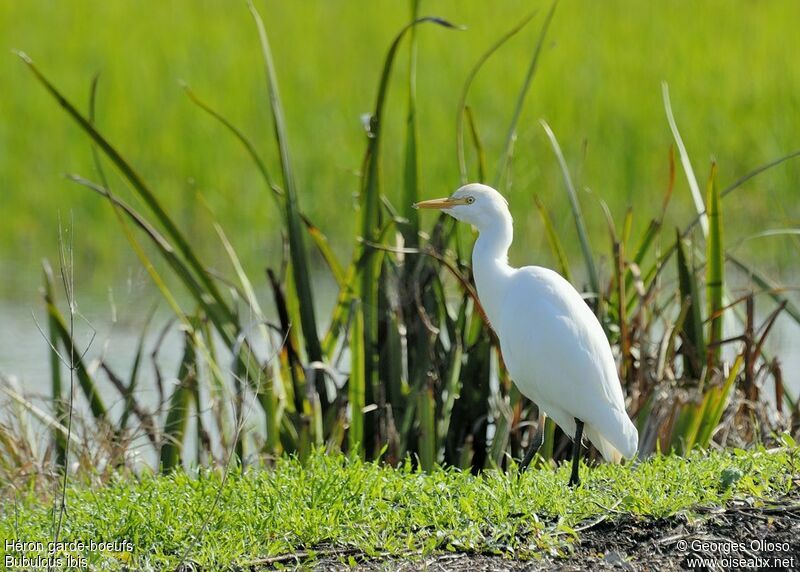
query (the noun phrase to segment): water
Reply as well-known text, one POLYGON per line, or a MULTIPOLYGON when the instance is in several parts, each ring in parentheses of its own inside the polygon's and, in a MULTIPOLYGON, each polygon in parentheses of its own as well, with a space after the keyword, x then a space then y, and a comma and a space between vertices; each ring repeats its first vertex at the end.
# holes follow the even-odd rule
MULTIPOLYGON (((26 393, 34 397, 46 397, 51 392, 51 376, 48 344, 39 327, 47 334, 47 319, 41 305, 29 305, 0 301, 0 374, 17 376, 26 393)), ((79 348, 82 352, 91 341, 85 360, 88 365, 101 356, 125 381, 133 362, 146 314, 156 301, 152 296, 131 299, 127 307, 117 307, 115 312, 109 302, 96 300, 78 306, 85 319, 76 318, 75 329, 79 348)), ((183 337, 174 324, 163 337, 161 331, 170 316, 162 304, 151 323, 145 343, 147 358, 143 366, 141 385, 141 395, 149 403, 155 392, 155 377, 150 357, 158 343, 156 363, 166 378, 176 376, 183 349, 183 337)), ((769 355, 780 357, 785 382, 794 398, 800 391, 800 326, 784 314, 778 320, 768 340, 766 349, 769 355)), ((118 399, 119 395, 110 383, 100 381, 100 390, 107 399, 118 399)), ((320 305, 319 317, 328 316, 333 296, 331 292, 320 305)))
MULTIPOLYGON (((128 288, 123 295, 109 296, 106 300, 95 298, 78 303, 74 326, 77 354, 82 356, 84 365, 93 376, 101 398, 113 419, 118 419, 124 408, 124 398, 99 367, 102 360, 126 386, 149 314, 154 312, 144 338, 144 348, 135 397, 140 406, 148 412, 164 411, 168 404, 169 397, 178 381, 177 376, 184 351, 184 335, 179 325, 156 292, 148 292, 146 288, 128 288), (158 389, 156 369, 160 372, 164 395, 158 389)), ((51 413, 52 378, 47 316, 41 302, 28 304, 0 301, 0 378, 11 379, 10 388, 24 397, 41 410, 51 413)), ((252 438, 263 437, 263 415, 250 391, 245 396, 246 435, 252 438)), ((333 307, 336 293, 331 278, 319 276, 314 281, 321 291, 316 303, 319 319, 323 321, 333 307)), ((200 385, 200 401, 203 405, 200 416, 209 431, 214 448, 218 450, 216 425, 211 408, 206 405, 212 402, 204 383, 200 385)), ((254 318, 247 337, 256 356, 263 363, 276 352, 258 333, 254 318)), ((146 437, 142 435, 135 439, 130 450, 137 452, 143 465, 153 466, 156 462, 155 452, 146 437)), ((232 379, 232 357, 220 339, 215 336, 218 362, 228 381, 232 379)), ((197 445, 196 416, 192 415, 186 432, 185 451, 195 451, 197 445)), ((90 417, 88 406, 76 379, 75 410, 81 416, 90 417)), ((11 411, 7 406, 14 400, 0 390, 0 421, 6 420, 11 411)), ((62 363, 62 385, 65 396, 69 385, 69 369, 62 363)), ((275 322, 269 302, 265 299, 260 301, 268 320, 275 322)), ((39 446, 44 446, 47 439, 46 432, 41 432, 39 446)), ((62 295, 61 310, 67 320, 65 305, 62 295)), ((70 357, 59 347, 66 361, 70 357)), ((273 344, 280 342, 276 333, 273 344)), ((183 308, 192 308, 188 302, 183 308)), ((222 403, 223 409, 231 404, 222 403)))
MULTIPOLYGON (((85 362, 90 369, 96 368, 101 357, 126 384, 146 318, 158 298, 153 294, 141 293, 128 295, 122 303, 95 299, 79 306, 80 316, 74 321, 79 352, 86 349, 85 362)), ((42 305, 18 304, 0 301, 0 375, 15 376, 24 395, 46 411, 50 410, 51 378, 49 346, 40 328, 47 333, 47 321, 42 305)), ((145 339, 145 349, 136 396, 141 406, 152 411, 158 407, 159 395, 156 384, 155 366, 161 371, 167 398, 172 391, 183 352, 183 335, 176 323, 169 321, 169 313, 163 302, 155 314, 145 339)), ((765 349, 769 355, 779 357, 787 390, 793 398, 800 394, 800 327, 786 314, 778 319, 765 349)), ((99 391, 114 417, 122 410, 122 396, 101 372, 97 372, 96 379, 99 391)), ((329 278, 323 281, 325 292, 316 303, 320 321, 330 314, 336 293, 329 278)), ((248 424, 257 432, 263 427, 259 410, 255 407, 248 424)), ((268 350, 265 346, 255 350, 263 360, 268 350)), ((772 400, 774 388, 766 387, 763 392, 772 400)), ((8 401, 8 397, 0 393, 0 405, 8 401)), ((227 366, 230 360, 221 353, 223 366, 227 366)), ((192 439, 196 434, 190 426, 187 436, 192 439)), ((271 306, 266 300, 262 302, 267 312, 271 306)), ((215 424, 209 418, 205 425, 210 428, 215 424)), ((78 409, 87 407, 82 399, 78 409)))

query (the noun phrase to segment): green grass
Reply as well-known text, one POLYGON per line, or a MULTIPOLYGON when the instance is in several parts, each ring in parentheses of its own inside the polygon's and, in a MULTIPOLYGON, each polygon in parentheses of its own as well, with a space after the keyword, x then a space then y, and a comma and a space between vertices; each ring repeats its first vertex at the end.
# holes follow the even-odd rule
MULTIPOLYGON (((3 188, 0 263, 22 263, 46 255, 54 259, 58 213, 74 212, 77 228, 76 247, 82 284, 103 293, 108 285, 120 286, 133 260, 108 206, 62 178, 63 172, 93 173, 87 141, 47 98, 9 50, 24 49, 74 101, 85 103, 92 74, 101 72, 97 123, 139 168, 170 210, 181 209, 180 225, 220 267, 226 260, 194 194, 200 191, 215 210, 251 275, 277 256, 281 214, 265 191, 248 157, 221 128, 190 103, 177 82, 182 79, 261 144, 271 141, 271 129, 257 39, 244 2, 99 3, 80 0, 71 3, 7 2, 0 7, 0 75, 9 87, 0 100, 0 184, 3 188)), ((521 119, 510 199, 518 236, 511 260, 552 263, 531 198, 535 191, 554 212, 558 234, 574 232, 556 161, 537 119, 544 116, 558 136, 580 192, 587 185, 618 214, 630 203, 635 211, 660 197, 667 171, 667 150, 671 141, 660 98, 660 80, 669 81, 675 114, 695 166, 702 172, 710 155, 719 159, 721 188, 749 169, 800 146, 796 124, 788 119, 800 113, 800 69, 792 60, 800 47, 792 22, 800 20, 800 5, 789 0, 756 6, 719 0, 700 3, 593 2, 589 0, 564 0, 559 8, 521 119)), ((320 1, 258 2, 273 41, 301 207, 330 236, 339 252, 348 249, 355 229, 351 212, 365 141, 358 116, 371 109, 386 45, 408 17, 407 2, 320 1), (332 216, 333 204, 349 214, 332 216)), ((494 2, 421 1, 420 14, 435 14, 470 28, 462 33, 420 28, 417 79, 421 195, 437 197, 452 190, 459 181, 454 138, 456 108, 462 82, 479 55, 531 9, 509 0, 494 2)), ((487 63, 470 97, 489 157, 497 157, 546 7, 543 3, 535 20, 487 63)), ((798 222, 800 205, 789 199, 800 174, 800 164, 792 162, 747 185, 746 198, 727 204, 726 217, 741 227, 734 241, 756 230, 798 222)), ((384 151, 385 193, 398 204, 402 195, 406 88, 399 74, 391 84, 384 151)), ((743 254, 768 252, 767 264, 788 264, 797 253, 792 243, 780 238, 749 242, 743 254)), ((23 263, 23 270, 4 274, 3 291, 34 291, 39 268, 23 263)), ((585 212, 591 235, 598 236, 606 226, 593 199, 585 212)), ((690 203, 682 200, 672 220, 684 220, 690 203)), ((278 173, 277 154, 270 151, 271 170, 278 173)), ((675 193, 689 195, 682 176, 675 193)), ((398 62, 401 75, 407 61, 405 50, 398 62)), ((575 239, 564 246, 577 253, 575 239)))
MULTIPOLYGON (((605 515, 612 519, 624 514, 650 518, 666 517, 702 505, 722 505, 734 498, 775 498, 791 490, 798 467, 798 449, 754 450, 695 452, 686 458, 659 455, 635 466, 604 465, 582 469, 584 484, 574 491, 566 486, 569 468, 530 470, 521 477, 489 470, 480 477, 454 470, 435 469, 429 474, 412 470, 409 463, 398 469, 339 456, 312 455, 305 465, 292 458, 280 458, 273 470, 232 470, 222 486, 219 472, 202 471, 194 477, 178 471, 168 476, 114 477, 104 486, 72 484, 68 492, 68 511, 62 535, 63 540, 130 541, 134 548, 130 562, 137 568, 174 569, 182 557, 211 568, 242 565, 267 557, 324 547, 359 550, 368 555, 414 556, 439 551, 471 551, 534 559, 542 550, 568 551, 581 525, 605 515)), ((13 501, 3 503, 0 513, 0 538, 47 542, 51 535, 51 507, 43 496, 18 490, 13 501)), ((116 555, 86 554, 91 566, 121 564, 116 555)))

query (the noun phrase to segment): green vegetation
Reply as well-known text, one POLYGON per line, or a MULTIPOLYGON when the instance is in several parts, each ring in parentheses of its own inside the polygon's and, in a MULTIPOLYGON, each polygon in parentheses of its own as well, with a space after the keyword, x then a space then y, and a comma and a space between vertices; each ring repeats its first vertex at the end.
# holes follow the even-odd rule
MULTIPOLYGON (((797 459, 792 436, 781 436, 782 450, 762 448, 800 415, 798 396, 784 389, 781 362, 764 349, 779 315, 800 323, 800 309, 766 273, 767 256, 754 268, 739 241, 751 231, 742 221, 770 221, 772 241, 796 239, 793 206, 782 204, 798 171, 792 126, 776 105, 796 106, 797 90, 768 92, 800 81, 785 48, 797 34, 774 35, 791 18, 772 4, 751 18, 712 5, 661 14, 644 2, 618 12, 591 2, 542 6, 535 15, 519 14, 508 4, 486 19, 485 8, 437 5, 452 20, 429 16, 426 3, 412 0, 401 13, 353 3, 268 4, 264 22, 253 5, 219 16, 210 2, 162 22, 144 10, 124 23, 134 36, 145 21, 179 47, 181 34, 225 49, 194 47, 185 91, 169 92, 156 58, 143 67, 150 45, 133 51, 119 33, 99 25, 125 14, 100 5, 83 20, 61 12, 51 16, 76 25, 91 54, 119 54, 123 75, 79 83, 74 67, 65 74, 55 54, 19 53, 28 83, 25 129, 12 129, 15 156, 72 171, 58 200, 74 212, 75 228, 46 219, 58 210, 50 176, 18 164, 0 169, 11 181, 10 216, 0 241, 31 235, 34 248, 61 227, 57 272, 45 262, 42 288, 52 375, 52 401, 44 408, 28 400, 11 380, 0 379, 12 413, 0 421, 0 484, 6 498, 0 532, 17 538, 131 540, 137 565, 167 566, 189 558, 208 565, 246 564, 263 557, 328 545, 406 556, 450 548, 530 557, 543 548, 566 550, 580 524, 614 509, 635 515, 660 516, 738 495, 775 496, 790 489, 797 459), (596 467, 573 492, 552 468, 567 448, 567 439, 548 424, 537 470, 517 480, 514 465, 532 440, 536 410, 514 387, 476 296, 470 269, 471 233, 443 215, 430 226, 410 204, 465 180, 489 181, 510 197, 520 233, 518 257, 555 266, 586 294, 616 352, 628 410, 640 431, 640 465, 596 467), (130 371, 116 371, 103 356, 89 364, 77 331, 76 287, 93 283, 83 264, 110 260, 112 277, 135 258, 171 315, 161 332, 178 327, 185 343, 177 370, 165 373, 145 346, 147 324, 130 371), (140 377, 154 368, 158 403, 142 403, 140 377), (720 73, 722 61, 751 66, 767 76, 756 82, 740 71, 720 73), (698 10, 715 15, 716 35, 698 33, 698 10), (337 21, 364 23, 364 33, 342 33, 337 21), (16 138, 44 132, 35 153, 16 138), (291 23, 320 27, 321 33, 293 33, 291 23), (336 295, 331 309, 318 302, 331 287, 336 295), (51 446, 42 449, 36 426, 49 433, 51 446), (763 52, 739 45, 753 34, 763 52), (641 54, 649 45, 654 56, 644 72, 641 54), (623 65, 639 66, 631 79, 619 70, 623 65), (730 445, 753 448, 699 453, 730 445), (719 161, 701 161, 713 146, 719 161), (108 51, 93 44, 112 36, 108 51), (737 130, 719 127, 734 116, 737 130), (21 195, 27 185, 42 194, 21 195)), ((8 9, 23 23, 26 4, 8 9)))
MULTIPOLYGON (((300 560, 314 560, 315 549, 321 554, 339 551, 345 564, 353 558, 393 555, 411 558, 436 551, 463 551, 504 555, 510 558, 534 558, 544 550, 566 554, 582 528, 599 519, 615 520, 623 515, 658 518, 691 511, 698 506, 720 506, 735 498, 750 498, 756 507, 763 498, 777 498, 794 489, 799 460, 797 448, 770 450, 696 452, 688 457, 656 457, 633 466, 603 465, 584 470, 583 486, 573 490, 566 485, 569 466, 530 470, 520 477, 492 470, 480 476, 437 468, 429 473, 418 472, 408 462, 396 470, 385 465, 315 453, 305 462, 282 457, 272 470, 233 468, 224 480, 219 471, 202 470, 194 477, 178 471, 168 476, 113 477, 100 488, 83 481, 68 489, 69 515, 63 531, 63 540, 130 541, 134 552, 113 554, 86 551, 85 556, 91 566, 131 564, 135 568, 175 569, 179 562, 196 562, 204 569, 265 563, 265 558, 301 552, 300 560)), ((19 490, 13 502, 3 502, 0 509, 0 538, 47 542, 51 533, 52 509, 37 495, 19 490)))
MULTIPOLYGON (((81 108, 86 102, 89 78, 100 72, 99 125, 137 167, 213 268, 227 264, 197 193, 210 204, 252 277, 276 257, 282 213, 265 194, 258 172, 240 148, 188 101, 178 82, 182 79, 263 147, 273 145, 257 39, 244 4, 211 1, 106 3, 78 0, 69 3, 3 2, 0 13, 0 74, 9 86, 0 100, 0 179, 4 224, 0 226, 1 292, 27 295, 36 288, 39 271, 29 260, 55 256, 57 217, 73 211, 78 229, 75 254, 83 291, 104 295, 109 285, 121 290, 135 260, 118 231, 112 210, 63 178, 63 172, 92 173, 92 161, 83 137, 35 86, 10 49, 24 50, 81 108)), ((669 81, 678 122, 697 169, 712 155, 718 159, 722 187, 754 167, 799 147, 796 118, 800 110, 800 70, 794 59, 800 45, 793 23, 800 20, 800 4, 787 0, 757 6, 720 0, 676 6, 669 3, 562 1, 521 118, 509 196, 518 234, 511 260, 553 265, 531 198, 535 191, 555 214, 552 221, 560 235, 573 236, 567 198, 560 189, 560 172, 537 120, 544 116, 559 136, 584 202, 591 236, 600 236, 606 225, 596 197, 602 197, 615 215, 631 204, 637 214, 659 199, 671 140, 660 99, 660 81, 669 81)), ((259 2, 272 39, 301 207, 330 238, 339 255, 349 251, 357 226, 352 213, 364 146, 360 117, 372 107, 385 44, 410 16, 404 1, 259 2)), ((478 57, 532 8, 547 9, 542 2, 526 8, 511 0, 492 2, 449 0, 420 3, 420 14, 436 14, 469 29, 448 34, 431 27, 420 28, 417 76, 420 195, 440 196, 458 185, 454 122, 462 82, 478 57)), ((481 71, 470 99, 492 171, 507 128, 537 34, 536 22, 511 39, 481 71)), ((800 176, 800 162, 767 173, 745 189, 747 200, 728 203, 728 219, 737 221, 732 242, 761 229, 796 225, 800 212, 791 192, 800 176)), ((389 88, 384 165, 385 194, 402 207, 406 86, 395 80, 389 88)), ((756 253, 766 268, 785 267, 797 256, 797 243, 780 238, 747 242, 740 253, 746 258, 756 253)), ((666 213, 669 228, 692 212, 690 202, 681 200, 666 213)), ((397 79, 405 76, 406 51, 398 59, 397 79)), ((270 152, 264 160, 278 173, 278 155, 270 152)), ((676 195, 688 196, 683 180, 679 178, 676 195)), ((572 238, 563 245, 571 255, 578 251, 572 238)), ((643 229, 647 220, 638 216, 634 228, 643 229)))
MULTIPOLYGON (((90 407, 85 424, 96 427, 97 445, 109 467, 122 465, 141 434, 165 473, 180 465, 296 454, 304 461, 315 446, 397 464, 412 454, 426 470, 440 462, 476 472, 520 457, 532 438, 533 405, 518 393, 504 367, 497 339, 484 320, 469 271, 470 232, 462 232, 443 214, 426 236, 418 218, 401 216, 419 196, 419 117, 413 65, 405 79, 406 107, 404 206, 399 209, 384 191, 383 164, 391 142, 386 133, 388 92, 401 53, 415 53, 419 30, 436 27, 442 35, 458 33, 447 20, 423 16, 400 28, 389 45, 369 121, 352 258, 346 263, 331 249, 327 238, 301 208, 281 97, 267 29, 251 4, 267 82, 266 106, 271 110, 277 170, 272 170, 259 148, 237 125, 189 91, 190 99, 237 141, 262 178, 262 187, 281 213, 286 248, 266 269, 278 321, 269 321, 255 293, 256 288, 220 224, 211 225, 229 259, 230 271, 213 270, 175 214, 97 124, 97 82, 92 82, 87 112, 69 100, 24 53, 19 58, 91 141, 97 182, 73 174, 70 179, 111 207, 123 236, 164 299, 185 337, 176 384, 164 386, 157 362, 159 401, 154 409, 143 406, 136 390, 144 348, 141 343, 131 373, 119 374, 102 358, 99 368, 87 369, 74 329, 76 317, 72 242, 61 244, 60 273, 66 296, 66 314, 61 311, 52 274, 46 268, 44 293, 52 343, 53 418, 31 408, 17 392, 5 392, 51 430, 63 463, 69 420, 62 363, 90 407), (320 289, 312 271, 312 254, 323 260, 339 292, 328 319, 318 317, 314 301, 320 289), (110 414, 96 386, 105 379, 121 394, 122 415, 110 414), (135 201, 124 200, 116 176, 132 191, 135 201), (198 447, 188 448, 190 432, 198 447)), ((590 284, 586 295, 619 356, 620 376, 630 412, 640 432, 640 455, 708 447, 711 442, 740 444, 758 442, 784 427, 786 417, 771 415, 771 410, 798 412, 798 397, 784 388, 780 362, 764 352, 764 342, 782 312, 800 323, 800 311, 768 278, 730 254, 723 231, 728 215, 723 199, 755 176, 784 165, 797 154, 783 155, 723 189, 713 163, 705 197, 701 194, 664 86, 664 104, 680 157, 667 156, 667 174, 658 208, 641 234, 635 230, 633 209, 618 223, 603 200, 611 276, 601 278, 597 242, 589 241, 585 213, 565 155, 549 123, 541 122, 560 167, 590 284), (694 196, 697 212, 674 238, 664 219, 673 198, 678 158, 694 196), (744 294, 732 294, 725 270, 728 261, 753 281, 744 294), (765 318, 756 319, 755 300, 772 306, 765 318)), ((496 44, 482 57, 462 89, 460 117, 470 125, 471 141, 461 129, 462 179, 474 168, 480 177, 491 177, 480 158, 487 156, 470 103, 473 81, 495 52, 496 44)), ((531 91, 556 6, 534 20, 540 32, 531 52, 526 80, 514 97, 520 111, 531 91)), ((493 178, 502 189, 509 185, 519 113, 513 114, 493 178)), ((540 198, 537 203, 551 249, 567 277, 571 266, 562 235, 554 229, 551 212, 540 198)), ((20 448, 36 449, 35 443, 11 443, 0 450, 9 460, 4 478, 16 482, 20 448)), ((559 458, 568 442, 549 425, 542 459, 559 458)), ((73 453, 89 466, 82 450, 73 453)))

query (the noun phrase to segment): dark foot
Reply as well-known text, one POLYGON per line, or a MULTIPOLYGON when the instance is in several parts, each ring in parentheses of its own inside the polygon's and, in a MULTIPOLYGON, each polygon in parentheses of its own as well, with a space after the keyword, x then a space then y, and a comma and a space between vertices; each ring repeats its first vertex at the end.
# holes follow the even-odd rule
MULTIPOLYGON (((532 442, 532 444, 522 461, 519 468, 519 474, 524 473, 529 466, 533 459, 544 443, 544 423, 543 421, 539 423, 539 427, 537 433, 532 442)), ((543 415, 541 419, 545 419, 543 415)))
POLYGON ((539 447, 533 445, 529 450, 519 466, 519 474, 524 473, 527 469, 538 451, 539 447))
POLYGON ((569 487, 573 487, 580 485, 579 468, 579 464, 581 447, 582 435, 584 426, 583 422, 575 418, 576 426, 576 433, 573 441, 572 462, 572 470, 569 482, 569 487))

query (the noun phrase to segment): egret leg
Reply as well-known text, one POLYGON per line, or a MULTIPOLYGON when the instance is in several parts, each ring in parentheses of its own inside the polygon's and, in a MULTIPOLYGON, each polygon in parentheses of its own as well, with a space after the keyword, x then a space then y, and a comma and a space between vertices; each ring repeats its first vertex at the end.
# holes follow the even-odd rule
POLYGON ((576 427, 576 433, 573 441, 572 462, 572 470, 569 482, 570 487, 580 484, 579 471, 579 464, 581 448, 582 432, 583 434, 584 423, 575 417, 576 427))
MULTIPOLYGON (((520 475, 526 470, 530 464, 533 458, 540 449, 544 443, 545 434, 544 430, 545 426, 544 422, 539 423, 539 427, 530 447, 521 463, 519 470, 520 475)), ((543 421, 544 417, 542 417, 543 421)))

